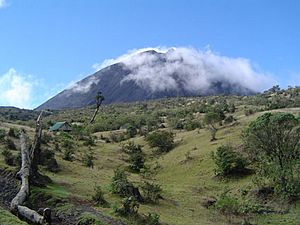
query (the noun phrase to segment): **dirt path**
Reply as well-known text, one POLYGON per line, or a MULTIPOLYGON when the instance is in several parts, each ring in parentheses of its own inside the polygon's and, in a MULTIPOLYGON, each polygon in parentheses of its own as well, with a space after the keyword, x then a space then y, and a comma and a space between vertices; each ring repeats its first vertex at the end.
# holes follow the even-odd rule
MULTIPOLYGON (((53 211, 53 216, 52 225, 76 225, 76 224, 82 213, 88 213, 92 215, 101 221, 105 224, 110 225, 127 225, 121 221, 112 218, 101 213, 94 209, 91 205, 87 204, 83 204, 75 203, 73 207, 67 212, 59 212, 53 211)), ((10 205, 11 200, 14 198, 18 191, 18 182, 15 178, 14 174, 12 172, 8 172, 4 170, 0 169, 0 206, 8 210, 10 205)))

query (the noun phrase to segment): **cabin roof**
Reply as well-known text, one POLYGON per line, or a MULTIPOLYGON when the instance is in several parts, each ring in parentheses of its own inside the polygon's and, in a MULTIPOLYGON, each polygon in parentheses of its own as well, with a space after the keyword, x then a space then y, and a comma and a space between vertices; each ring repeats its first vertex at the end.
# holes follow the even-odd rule
POLYGON ((55 131, 59 129, 59 128, 65 124, 68 124, 69 126, 68 122, 64 121, 63 122, 59 122, 55 123, 52 127, 49 128, 49 131, 55 131))

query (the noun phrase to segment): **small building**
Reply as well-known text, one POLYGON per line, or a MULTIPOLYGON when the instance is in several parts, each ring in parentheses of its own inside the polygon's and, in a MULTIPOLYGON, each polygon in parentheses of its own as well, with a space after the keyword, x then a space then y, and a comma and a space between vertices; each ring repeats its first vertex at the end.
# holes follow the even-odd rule
POLYGON ((68 122, 64 121, 65 122, 59 122, 55 123, 52 127, 50 127, 48 131, 51 132, 63 131, 66 132, 72 131, 72 127, 71 126, 68 122))

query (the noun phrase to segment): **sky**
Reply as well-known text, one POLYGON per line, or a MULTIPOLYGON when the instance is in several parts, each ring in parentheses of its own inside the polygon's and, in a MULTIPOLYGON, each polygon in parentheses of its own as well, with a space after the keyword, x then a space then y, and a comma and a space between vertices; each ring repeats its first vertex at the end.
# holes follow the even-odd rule
POLYGON ((0 0, 0 105, 13 106, 24 108, 34 108, 75 82, 95 72, 95 65, 100 65, 108 59, 115 59, 135 49, 157 47, 165 48, 176 47, 184 47, 204 51, 208 49, 218 55, 235 59, 243 58, 250 62, 255 69, 270 77, 272 81, 269 85, 278 84, 282 87, 300 85, 300 65, 299 61, 300 47, 300 31, 299 27, 300 15, 300 1, 295 0, 146 0, 8 0, 0 0))

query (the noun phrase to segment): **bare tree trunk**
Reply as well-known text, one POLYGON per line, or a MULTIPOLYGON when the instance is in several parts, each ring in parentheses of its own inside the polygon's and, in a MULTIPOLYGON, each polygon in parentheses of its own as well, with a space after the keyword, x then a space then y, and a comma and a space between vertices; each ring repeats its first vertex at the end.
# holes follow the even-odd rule
POLYGON ((35 153, 36 147, 40 145, 41 129, 41 122, 42 112, 38 118, 35 137, 32 149, 32 151, 29 150, 26 144, 26 139, 24 131, 21 131, 20 135, 21 157, 22 161, 21 168, 17 175, 21 180, 21 187, 19 191, 15 197, 11 202, 11 211, 17 214, 21 219, 25 219, 35 224, 51 224, 51 212, 49 208, 44 209, 43 216, 35 211, 23 206, 24 203, 28 197, 30 192, 29 180, 30 180, 32 170, 33 160, 37 158, 34 157, 35 153))
POLYGON ((42 119, 43 111, 41 111, 40 115, 39 115, 37 120, 36 123, 35 135, 33 144, 31 148, 30 154, 31 162, 31 169, 30 174, 32 179, 33 179, 38 176, 38 165, 40 153, 40 147, 42 132, 42 119))
POLYGON ((91 120, 90 119, 90 124, 91 124, 93 123, 98 112, 103 100, 104 100, 104 98, 101 92, 98 92, 96 96, 96 108, 91 120))
POLYGON ((91 120, 90 119, 90 124, 92 124, 93 123, 98 112, 100 107, 100 106, 100 105, 96 107, 98 108, 96 108, 91 120))

